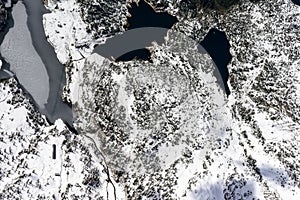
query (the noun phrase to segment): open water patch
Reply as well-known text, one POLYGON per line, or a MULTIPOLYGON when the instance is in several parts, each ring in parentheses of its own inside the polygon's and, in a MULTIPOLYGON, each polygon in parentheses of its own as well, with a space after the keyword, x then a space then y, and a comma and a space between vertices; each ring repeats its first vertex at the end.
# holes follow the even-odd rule
POLYGON ((201 45, 207 52, 210 55, 214 62, 218 71, 216 75, 220 74, 221 76, 222 81, 224 84, 225 91, 228 96, 230 92, 227 82, 229 77, 229 74, 227 66, 231 60, 232 59, 232 55, 230 53, 230 44, 226 36, 225 32, 221 31, 217 30, 219 29, 212 28, 205 37, 200 43, 201 45))
POLYGON ((292 0, 293 3, 300 6, 300 0, 292 0))
POLYGON ((142 0, 138 4, 132 3, 128 10, 130 16, 127 20, 126 30, 127 30, 124 34, 116 36, 107 40, 105 44, 97 46, 94 51, 95 52, 105 57, 112 58, 117 61, 129 61, 134 59, 141 60, 146 60, 150 61, 150 52, 146 47, 150 46, 153 41, 157 42, 158 44, 162 44, 165 36, 170 28, 177 22, 178 22, 177 18, 171 15, 166 12, 156 12, 154 8, 149 5, 148 3, 142 0))

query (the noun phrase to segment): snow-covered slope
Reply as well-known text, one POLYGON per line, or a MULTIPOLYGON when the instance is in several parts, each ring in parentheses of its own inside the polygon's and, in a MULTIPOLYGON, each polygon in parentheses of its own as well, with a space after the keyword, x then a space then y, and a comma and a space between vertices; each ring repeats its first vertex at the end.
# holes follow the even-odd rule
POLYGON ((214 68, 212 61, 208 55, 198 53, 197 44, 183 35, 169 31, 165 46, 154 45, 151 50, 153 63, 136 61, 125 63, 115 64, 95 54, 88 58, 82 73, 79 96, 79 101, 75 109, 77 116, 74 126, 82 133, 96 134, 98 138, 97 142, 115 176, 115 180, 119 180, 124 186, 128 199, 136 199, 141 195, 151 198, 155 196, 160 196, 164 199, 175 199, 182 198, 190 193, 191 181, 195 179, 195 174, 203 175, 202 161, 211 154, 215 142, 222 137, 230 126, 230 116, 225 106, 225 95, 213 74, 214 68))
POLYGON ((164 46, 154 45, 152 49, 153 63, 136 61, 116 63, 109 61, 98 55, 90 55, 94 44, 103 42, 106 37, 120 32, 123 24, 125 3, 115 1, 110 5, 103 1, 48 0, 47 5, 51 13, 44 15, 44 26, 49 41, 54 47, 61 62, 68 65, 68 84, 65 94, 76 106, 78 135, 71 133, 60 120, 50 126, 28 101, 13 79, 0 83, 0 95, 1 168, 0 186, 2 199, 13 199, 20 198, 29 199, 50 198, 54 195, 57 199, 115 199, 233 199, 300 199, 300 162, 299 158, 300 108, 299 36, 300 8, 288 0, 259 1, 255 4, 247 1, 232 7, 228 12, 204 11, 195 12, 180 1, 161 0, 151 2, 153 6, 178 16, 179 22, 173 29, 178 30, 199 42, 212 27, 225 31, 231 45, 232 60, 228 67, 230 74, 229 86, 232 94, 225 100, 214 81, 210 69, 205 74, 195 63, 200 56, 195 52, 178 52, 170 42, 164 46), (56 144, 57 154, 56 160, 52 159, 52 144, 56 144), (177 99, 189 99, 188 106, 177 99), (194 95, 202 98, 186 98, 194 95), (98 15, 92 15, 96 8, 98 15), (106 17, 111 18, 104 24, 106 17), (181 126, 176 127, 178 120, 181 126), (203 125, 208 125, 209 131, 203 125))
POLYGON ((297 199, 300 194, 299 185, 298 156, 299 133, 300 125, 288 115, 284 115, 280 118, 272 118, 271 114, 276 113, 275 109, 266 111, 260 108, 259 104, 246 95, 240 98, 234 96, 237 92, 225 100, 220 88, 214 84, 212 71, 213 67, 204 69, 201 65, 208 66, 205 58, 192 48, 196 46, 186 38, 181 40, 168 35, 165 46, 154 45, 151 49, 153 63, 137 61, 115 64, 98 55, 93 55, 87 59, 81 75, 79 91, 75 109, 77 116, 75 124, 77 129, 84 134, 93 134, 96 142, 106 158, 116 180, 122 183, 128 199, 138 199, 141 195, 145 198, 172 199, 297 199), (192 99, 193 94, 199 99, 192 99), (180 75, 176 76, 176 70, 180 75))
MULTIPOLYGON (((0 199, 85 199, 89 198, 96 199, 106 198, 113 199, 115 191, 119 189, 109 177, 109 172, 102 158, 92 140, 86 137, 72 133, 64 124, 61 120, 56 121, 54 125, 49 125, 44 116, 40 115, 18 87, 17 82, 12 78, 6 81, 1 81, 0 86, 0 173, 0 199), (56 145, 56 158, 53 160, 53 145, 56 145)), ((123 194, 119 190, 118 195, 123 194)))
POLYGON ((123 27, 125 24, 127 5, 118 1, 112 1, 108 2, 100 0, 95 2, 82 0, 64 0, 58 1, 54 0, 50 0, 45 3, 47 8, 52 12, 43 15, 43 21, 45 32, 49 42, 51 43, 54 48, 58 58, 61 63, 66 65, 67 77, 67 81, 64 94, 64 98, 71 102, 73 98, 73 94, 78 90, 74 85, 74 81, 78 79, 78 71, 81 71, 84 63, 84 58, 90 56, 95 44, 99 44, 104 43, 107 38, 124 30, 123 27))
POLYGON ((78 71, 80 71, 82 67, 84 62, 84 58, 89 55, 92 51, 94 43, 92 36, 87 33, 87 25, 83 21, 80 14, 80 8, 75 0, 61 1, 47 1, 46 7, 52 12, 43 15, 43 23, 45 31, 45 34, 50 44, 53 46, 56 53, 59 61, 66 66, 66 83, 65 90, 63 94, 65 99, 71 103, 72 96, 67 94, 73 93, 74 89, 72 84, 72 80, 77 79, 78 71))
POLYGON ((222 14, 214 12, 201 12, 199 17, 201 21, 193 19, 178 25, 178 29, 183 30, 193 37, 201 39, 211 27, 215 27, 226 32, 231 45, 231 52, 233 59, 229 65, 231 94, 228 105, 233 116, 233 125, 232 130, 237 134, 235 148, 242 147, 234 153, 235 158, 239 152, 249 158, 243 164, 254 170, 253 174, 260 183, 258 188, 263 191, 265 187, 273 193, 273 197, 267 192, 263 197, 267 199, 300 199, 299 188, 299 149, 299 119, 300 115, 299 88, 299 46, 300 42, 299 37, 300 31, 298 27, 300 20, 300 7, 289 1, 260 1, 255 4, 246 1, 242 5, 234 7, 227 12, 222 14), (202 27, 196 33, 192 30, 198 30, 202 27))

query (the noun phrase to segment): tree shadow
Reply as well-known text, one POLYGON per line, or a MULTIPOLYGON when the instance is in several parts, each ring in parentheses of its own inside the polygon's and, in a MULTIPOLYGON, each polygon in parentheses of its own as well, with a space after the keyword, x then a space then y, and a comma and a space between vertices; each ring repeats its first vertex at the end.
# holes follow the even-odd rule
POLYGON ((284 187, 284 185, 286 185, 289 179, 289 175, 288 174, 285 170, 279 168, 275 168, 270 166, 265 165, 267 166, 260 167, 260 172, 263 178, 264 178, 269 181, 273 182, 284 187))
POLYGON ((197 188, 193 190, 192 189, 191 195, 193 199, 202 200, 219 200, 223 199, 228 200, 245 199, 243 200, 251 199, 255 199, 255 189, 253 181, 242 178, 235 177, 230 177, 224 182, 226 183, 218 182, 214 184, 204 184, 197 188))

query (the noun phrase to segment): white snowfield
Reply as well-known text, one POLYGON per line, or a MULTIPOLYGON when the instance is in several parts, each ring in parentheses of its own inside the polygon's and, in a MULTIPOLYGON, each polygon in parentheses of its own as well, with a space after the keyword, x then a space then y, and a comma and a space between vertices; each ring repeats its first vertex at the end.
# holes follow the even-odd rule
MULTIPOLYGON (((228 67, 230 75, 229 85, 231 93, 223 108, 226 118, 226 129, 211 142, 203 157, 203 151, 195 145, 181 151, 172 151, 172 146, 158 145, 160 160, 165 160, 162 172, 151 174, 135 173, 135 167, 123 174, 107 165, 106 157, 101 150, 102 135, 91 131, 96 119, 84 118, 91 114, 87 112, 81 119, 82 126, 79 135, 70 132, 60 119, 53 125, 48 124, 43 116, 36 111, 12 78, 6 81, 0 81, 0 199, 138 199, 194 199, 198 200, 215 199, 235 199, 300 200, 300 194, 300 123, 300 72, 299 63, 300 7, 287 0, 272 0, 254 4, 247 1, 222 14, 200 11, 198 18, 192 19, 181 19, 173 28, 197 39, 201 40, 212 27, 225 31, 231 46, 232 60, 228 67), (56 144, 56 159, 52 159, 53 145, 56 144)), ((44 15, 44 28, 49 41, 54 47, 60 61, 67 65, 68 82, 66 95, 70 102, 83 102, 80 97, 85 67, 94 67, 95 73, 100 73, 96 68, 106 63, 105 59, 97 55, 91 55, 94 43, 100 43, 92 40, 92 36, 86 32, 86 25, 82 20, 79 5, 73 0, 48 0, 47 5, 52 12, 44 15), (94 64, 89 66, 86 58, 94 64)), ((168 1, 170 12, 175 15, 179 12, 178 1, 168 1)), ((143 150, 150 147, 147 140, 131 144, 135 148, 143 150)), ((204 140, 196 135, 187 139, 193 144, 203 145, 204 140)), ((156 62, 163 62, 171 58, 168 54, 156 54, 156 62)), ((122 76, 115 75, 111 77, 116 81, 123 81, 122 76)), ((140 66, 139 61, 133 61, 129 64, 140 66)), ((130 148, 124 147, 123 152, 130 152, 130 148)), ((116 66, 126 67, 126 62, 116 66)), ((177 59, 172 57, 171 62, 177 59)), ((160 99, 167 98, 162 95, 160 99)))
MULTIPOLYGON (((12 78, 0 83, 0 167, 0 199, 86 199, 90 198, 95 199, 114 199, 115 190, 118 190, 117 185, 110 181, 106 171, 107 169, 93 142, 86 137, 71 133, 61 120, 57 120, 54 125, 49 125, 43 116, 39 114, 17 86, 16 81, 12 78), (56 158, 53 160, 53 145, 56 145, 56 158)), ((122 190, 117 192, 122 195, 122 190)))

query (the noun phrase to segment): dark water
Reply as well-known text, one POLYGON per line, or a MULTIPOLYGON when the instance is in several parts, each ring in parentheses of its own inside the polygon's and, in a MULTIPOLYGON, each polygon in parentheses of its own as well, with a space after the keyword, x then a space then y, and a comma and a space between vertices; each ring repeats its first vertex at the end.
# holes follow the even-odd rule
POLYGON ((151 54, 147 49, 143 48, 144 49, 139 49, 131 51, 125 54, 124 54, 116 59, 116 61, 128 61, 136 59, 137 60, 149 60, 150 62, 150 58, 151 54))
POLYGON ((41 1, 39 0, 34 1, 32 0, 24 0, 24 4, 26 8, 27 16, 28 14, 27 24, 30 31, 34 47, 37 52, 41 58, 46 68, 49 78, 50 91, 49 94, 47 104, 45 105, 46 109, 41 112, 45 114, 50 121, 53 122, 57 119, 60 118, 71 126, 73 120, 71 107, 62 101, 61 95, 62 93, 63 87, 66 81, 65 72, 65 67, 58 60, 55 52, 52 46, 48 42, 46 38, 42 22, 42 15, 48 12, 41 1))
MULTIPOLYGON (((208 32, 208 33, 201 43, 200 43, 203 48, 207 51, 213 60, 221 76, 224 86, 226 94, 229 95, 230 91, 227 83, 229 75, 228 69, 227 66, 231 60, 232 59, 232 55, 230 53, 230 45, 225 33, 214 28, 208 32)), ((219 73, 215 72, 215 73, 218 78, 217 74, 219 73)))
POLYGON ((169 29, 178 21, 176 17, 172 16, 165 12, 161 13, 156 12, 150 5, 143 0, 141 0, 138 5, 134 2, 128 10, 131 16, 127 20, 127 26, 126 28, 128 31, 121 35, 116 36, 106 41, 105 45, 100 45, 95 48, 94 52, 109 58, 112 57, 117 61, 129 61, 134 59, 145 60, 150 61, 150 52, 144 47, 151 46, 151 42, 155 41, 159 44, 163 43, 163 39, 169 29))
POLYGON ((300 5, 300 0, 292 0, 293 3, 297 5, 300 5))
POLYGON ((0 70, 0 80, 4 80, 12 77, 10 74, 4 71, 0 70))
POLYGON ((150 52, 144 47, 151 46, 151 42, 155 41, 160 44, 164 41, 163 39, 166 34, 168 29, 156 27, 143 27, 145 28, 140 28, 129 30, 120 35, 117 35, 112 38, 108 39, 105 44, 95 47, 94 52, 108 58, 113 57, 113 60, 124 61, 128 61, 134 58, 145 60, 149 58, 150 52))
MULTIPOLYGON (((94 51, 95 52, 106 57, 112 57, 119 61, 128 61, 134 59, 149 60, 150 52, 142 47, 151 46, 151 41, 157 41, 160 45, 163 41, 163 38, 167 32, 177 20, 176 18, 171 16, 166 13, 158 13, 149 5, 142 0, 139 5, 133 4, 129 10, 132 16, 133 17, 128 18, 128 31, 123 34, 107 40, 106 44, 97 46, 94 51), (148 28, 150 27, 164 27, 162 28, 148 28)), ((211 29, 205 38, 200 44, 205 50, 199 48, 199 53, 209 53, 209 54, 215 63, 217 69, 214 74, 217 76, 218 82, 222 84, 227 95, 229 95, 230 91, 227 82, 229 75, 227 66, 232 57, 229 51, 230 46, 225 33, 215 29, 211 29)))
POLYGON ((128 30, 137 28, 146 27, 158 27, 170 29, 176 22, 178 22, 177 18, 165 12, 159 13, 154 10, 150 5, 143 0, 141 0, 138 5, 134 2, 128 10, 131 16, 132 17, 129 17, 127 21, 128 25, 128 30))

